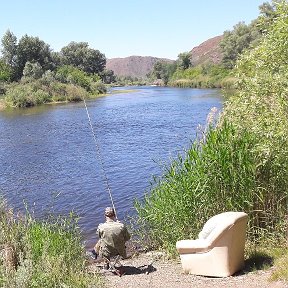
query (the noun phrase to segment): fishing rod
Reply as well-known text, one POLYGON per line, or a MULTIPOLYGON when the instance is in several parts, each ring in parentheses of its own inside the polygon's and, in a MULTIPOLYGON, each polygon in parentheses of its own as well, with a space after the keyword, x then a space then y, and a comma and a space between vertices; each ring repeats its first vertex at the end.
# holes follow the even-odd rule
POLYGON ((83 96, 84 105, 86 110, 88 121, 90 126, 94 141, 98 158, 100 163, 101 168, 105 184, 106 184, 106 188, 109 195, 112 206, 112 207, 114 210, 116 219, 118 219, 117 216, 116 210, 113 199, 112 194, 111 188, 110 187, 108 178, 104 166, 104 162, 101 154, 100 147, 99 143, 94 130, 91 120, 88 108, 84 97, 83 96))

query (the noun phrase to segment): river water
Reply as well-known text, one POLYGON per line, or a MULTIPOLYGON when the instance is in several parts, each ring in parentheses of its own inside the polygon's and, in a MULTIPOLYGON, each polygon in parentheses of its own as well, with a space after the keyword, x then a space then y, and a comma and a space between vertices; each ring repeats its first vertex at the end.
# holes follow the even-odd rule
MULTIPOLYGON (((80 216, 80 225, 88 247, 94 243, 96 226, 103 221, 103 209, 111 204, 103 176, 102 169, 83 102, 63 105, 48 105, 26 109, 0 112, 0 193, 15 210, 25 211, 25 206, 37 217, 42 217, 50 213, 59 214, 66 214, 73 211, 80 216)), ((197 125, 205 125, 207 115, 212 107, 222 108, 223 99, 220 90, 210 89, 193 89, 154 87, 135 87, 135 91, 120 93, 87 102, 88 108, 113 197, 119 220, 134 214, 133 203, 135 198, 141 199, 151 186, 152 176, 161 174, 161 167, 189 147, 191 141, 195 138, 197 125)))

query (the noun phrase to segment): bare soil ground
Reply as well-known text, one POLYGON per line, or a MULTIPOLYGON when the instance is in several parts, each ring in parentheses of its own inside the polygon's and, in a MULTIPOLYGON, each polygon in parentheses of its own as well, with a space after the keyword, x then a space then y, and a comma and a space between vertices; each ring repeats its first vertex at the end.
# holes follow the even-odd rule
POLYGON ((180 261, 176 260, 167 260, 163 255, 156 252, 152 252, 148 253, 144 253, 121 261, 124 274, 120 277, 112 273, 112 272, 101 269, 103 265, 99 261, 92 263, 88 268, 90 272, 100 272, 104 277, 105 287, 130 288, 159 288, 163 287, 172 288, 223 287, 231 287, 242 288, 246 287, 277 288, 288 288, 288 283, 283 281, 271 282, 269 278, 273 270, 273 266, 265 270, 247 271, 246 267, 244 272, 242 271, 230 277, 222 278, 207 277, 183 274, 180 261))

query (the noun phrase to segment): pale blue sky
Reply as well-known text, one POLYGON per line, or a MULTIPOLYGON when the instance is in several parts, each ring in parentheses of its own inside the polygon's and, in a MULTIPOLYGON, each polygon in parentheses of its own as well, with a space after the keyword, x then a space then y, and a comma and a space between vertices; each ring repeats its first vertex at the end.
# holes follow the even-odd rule
POLYGON ((153 0, 109 0, 84 0, 80 1, 74 0, 19 0, 7 1, 1 0, 0 37, 9 29, 17 36, 18 40, 25 34, 32 36, 37 36, 48 44, 54 51, 58 51, 72 41, 80 42, 81 41, 88 42, 90 47, 96 49, 105 54, 107 58, 124 57, 133 55, 161 57, 165 58, 176 59, 179 53, 188 51, 210 38, 221 34, 226 30, 232 30, 234 25, 241 21, 248 24, 259 15, 259 7, 265 0, 153 0))

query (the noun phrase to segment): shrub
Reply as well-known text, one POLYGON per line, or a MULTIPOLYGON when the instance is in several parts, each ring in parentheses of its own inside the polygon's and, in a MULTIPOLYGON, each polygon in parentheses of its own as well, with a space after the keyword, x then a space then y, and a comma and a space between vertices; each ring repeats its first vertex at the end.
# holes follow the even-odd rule
POLYGON ((71 102, 83 101, 83 97, 84 98, 88 97, 88 93, 84 88, 70 84, 68 85, 66 85, 66 91, 67 99, 70 103, 71 102))
POLYGON ((88 275, 85 269, 85 251, 83 246, 79 229, 77 225, 77 218, 72 214, 67 217, 53 217, 40 221, 34 220, 28 212, 26 216, 19 217, 13 214, 12 210, 7 209, 0 200, 0 226, 1 230, 0 239, 0 243, 1 247, 9 246, 13 249, 15 258, 14 264, 14 269, 7 271, 7 263, 0 261, 0 285, 7 287, 36 287, 92 287, 98 287, 100 284, 100 279, 96 276, 88 275))
POLYGON ((15 107, 27 107, 32 106, 35 104, 32 97, 33 93, 32 87, 29 85, 18 85, 20 86, 15 86, 7 89, 6 93, 5 100, 8 106, 15 107))

